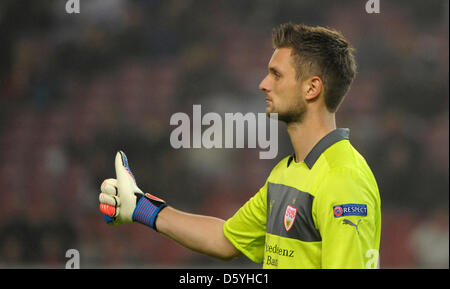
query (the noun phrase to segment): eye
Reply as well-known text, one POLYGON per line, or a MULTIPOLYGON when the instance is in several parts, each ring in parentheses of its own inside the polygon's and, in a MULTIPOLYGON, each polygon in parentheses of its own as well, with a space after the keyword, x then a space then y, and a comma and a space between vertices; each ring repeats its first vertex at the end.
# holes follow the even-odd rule
POLYGON ((274 72, 273 74, 275 79, 277 80, 280 79, 281 75, 277 72, 274 72))
POLYGON ((273 76, 275 80, 279 80, 280 79, 282 75, 281 74, 278 70, 273 67, 270 67, 269 70, 270 75, 272 75, 273 76))

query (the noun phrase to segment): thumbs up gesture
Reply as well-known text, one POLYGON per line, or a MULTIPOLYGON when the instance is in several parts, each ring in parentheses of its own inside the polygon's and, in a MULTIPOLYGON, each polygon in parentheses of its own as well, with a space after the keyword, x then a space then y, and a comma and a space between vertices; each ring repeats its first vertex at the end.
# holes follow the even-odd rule
POLYGON ((129 167, 127 158, 124 152, 120 151, 116 153, 115 162, 116 179, 111 178, 104 180, 101 186, 101 192, 99 195, 100 207, 100 211, 104 214, 104 218, 107 223, 112 225, 127 224, 132 223, 136 221, 151 227, 156 230, 156 218, 159 213, 166 205, 165 201, 150 194, 144 194, 141 189, 137 186, 136 181, 129 167))

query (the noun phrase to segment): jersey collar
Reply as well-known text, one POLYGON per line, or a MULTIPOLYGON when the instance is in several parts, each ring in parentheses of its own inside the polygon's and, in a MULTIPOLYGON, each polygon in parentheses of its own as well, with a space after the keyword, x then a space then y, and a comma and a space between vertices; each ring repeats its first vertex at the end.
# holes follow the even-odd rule
MULTIPOLYGON (((309 153, 304 160, 304 161, 310 170, 317 160, 324 151, 335 143, 345 139, 349 139, 350 130, 347 128, 339 128, 334 130, 322 138, 312 149, 309 153)), ((289 158, 287 165, 289 167, 290 163, 295 159, 295 153, 289 158)))

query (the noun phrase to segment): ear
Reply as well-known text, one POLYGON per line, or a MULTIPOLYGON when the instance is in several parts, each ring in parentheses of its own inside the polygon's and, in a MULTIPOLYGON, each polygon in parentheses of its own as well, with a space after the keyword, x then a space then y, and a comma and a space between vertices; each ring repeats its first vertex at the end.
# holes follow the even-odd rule
POLYGON ((323 91, 323 84, 322 79, 318 76, 314 76, 310 78, 306 80, 305 80, 304 84, 305 94, 305 100, 308 101, 315 101, 323 91))

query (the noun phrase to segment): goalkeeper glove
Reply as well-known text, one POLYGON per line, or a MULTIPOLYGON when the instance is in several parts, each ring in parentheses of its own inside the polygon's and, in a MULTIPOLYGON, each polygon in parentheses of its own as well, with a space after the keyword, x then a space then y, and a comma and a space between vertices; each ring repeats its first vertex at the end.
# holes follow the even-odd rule
POLYGON ((126 224, 136 222, 144 224, 156 230, 156 219, 159 213, 166 205, 165 201, 147 193, 145 194, 138 188, 134 176, 129 167, 126 155, 121 150, 116 154, 115 163, 116 179, 106 179, 101 186, 101 193, 99 194, 100 210, 104 215, 105 222, 112 225, 126 224))

